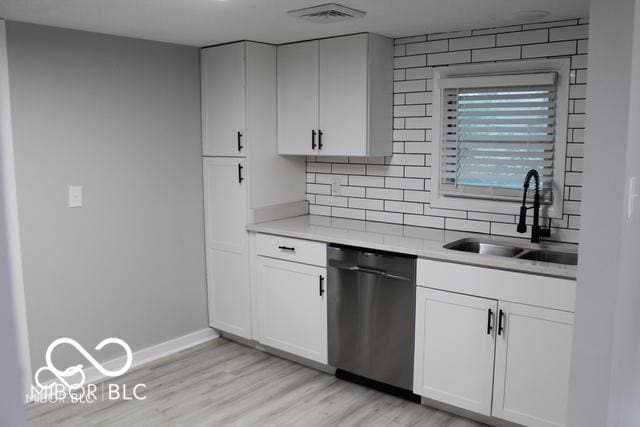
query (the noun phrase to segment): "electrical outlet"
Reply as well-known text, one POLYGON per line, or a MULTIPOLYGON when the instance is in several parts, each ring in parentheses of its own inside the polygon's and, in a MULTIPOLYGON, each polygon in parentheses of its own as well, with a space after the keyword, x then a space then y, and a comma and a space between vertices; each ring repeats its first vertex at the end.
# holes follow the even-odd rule
POLYGON ((627 218, 630 219, 633 215, 635 208, 635 199, 639 197, 637 185, 637 181, 636 177, 631 177, 629 185, 628 207, 628 211, 627 218))
POLYGON ((340 178, 336 177, 333 177, 331 181, 331 192, 332 196, 340 196, 341 194, 341 182, 340 178))

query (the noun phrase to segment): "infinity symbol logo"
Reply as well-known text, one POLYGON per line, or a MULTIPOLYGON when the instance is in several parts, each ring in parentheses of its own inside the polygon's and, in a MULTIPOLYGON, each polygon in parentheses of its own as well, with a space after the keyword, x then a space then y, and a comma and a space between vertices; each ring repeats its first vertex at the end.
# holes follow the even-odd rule
POLYGON ((39 377, 42 372, 47 371, 51 372, 64 386, 70 390, 75 390, 84 386, 86 380, 86 376, 82 364, 75 365, 63 370, 57 369, 53 364, 51 357, 53 350, 60 345, 65 344, 69 344, 85 357, 102 375, 109 377, 116 377, 121 375, 128 371, 132 364, 132 351, 128 344, 122 340, 117 338, 108 338, 100 342, 94 349, 98 351, 110 344, 116 344, 122 347, 126 354, 126 361, 123 367, 117 370, 112 371, 107 369, 101 364, 82 346, 76 341, 70 338, 59 338, 51 343, 46 352, 46 365, 38 369, 34 376, 35 383, 43 390, 52 389, 56 384, 54 381, 44 385, 40 382, 39 377), (79 374, 79 381, 75 382, 66 381, 79 374))

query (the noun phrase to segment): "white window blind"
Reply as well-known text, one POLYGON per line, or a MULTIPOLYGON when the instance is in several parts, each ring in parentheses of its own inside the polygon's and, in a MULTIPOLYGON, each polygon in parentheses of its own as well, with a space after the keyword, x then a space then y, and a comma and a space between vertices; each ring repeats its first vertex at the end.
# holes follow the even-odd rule
POLYGON ((542 202, 551 203, 553 196, 552 192, 556 111, 556 73, 540 73, 542 74, 449 78, 442 82, 441 147, 440 191, 442 195, 504 200, 519 200, 522 196, 522 187, 524 178, 530 169, 537 169, 541 178, 542 202))

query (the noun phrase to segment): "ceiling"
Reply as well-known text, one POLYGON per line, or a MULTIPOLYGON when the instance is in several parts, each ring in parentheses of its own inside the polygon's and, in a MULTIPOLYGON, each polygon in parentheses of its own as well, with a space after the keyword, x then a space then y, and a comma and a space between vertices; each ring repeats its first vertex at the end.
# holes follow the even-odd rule
POLYGON ((287 15, 287 11, 326 3, 332 0, 0 0, 0 18, 153 40, 200 46, 244 39, 274 43, 280 43, 320 37, 366 31, 397 37, 447 31, 500 26, 521 23, 518 12, 529 10, 544 10, 550 12, 545 21, 588 16, 589 0, 338 0, 337 3, 368 12, 365 17, 350 21, 321 24, 304 21, 287 15))

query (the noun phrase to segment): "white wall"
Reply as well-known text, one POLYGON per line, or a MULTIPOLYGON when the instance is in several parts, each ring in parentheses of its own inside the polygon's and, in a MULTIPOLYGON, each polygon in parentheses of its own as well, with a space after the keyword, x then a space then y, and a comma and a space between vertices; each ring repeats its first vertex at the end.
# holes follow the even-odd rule
POLYGON ((589 92, 587 110, 582 228, 576 302, 576 310, 568 425, 576 427, 637 426, 640 415, 638 410, 640 369, 640 269, 638 263, 640 248, 640 210, 630 221, 626 217, 629 176, 640 176, 640 155, 638 118, 640 114, 640 18, 634 0, 592 0, 590 17, 589 92), (632 73, 632 50, 634 67, 632 73))
POLYGON ((0 425, 10 427, 23 425, 21 372, 18 360, 18 341, 14 302, 15 280, 19 279, 20 253, 18 249, 15 222, 17 215, 17 208, 15 196, 15 183, 10 110, 6 50, 5 22, 0 19, 0 344, 0 425))
MULTIPOLYGON (((33 371, 43 364, 46 347, 55 339, 64 336, 75 338, 87 348, 92 348, 103 339, 112 336, 123 338, 136 350, 207 327, 201 160, 199 54, 196 48, 27 24, 8 22, 7 27, 11 97, 25 290, 33 371), (67 185, 83 185, 84 207, 76 209, 67 208, 67 185)), ((60 354, 60 363, 79 363, 75 352, 60 354)), ((105 349, 94 356, 103 361, 120 355, 105 349)))

